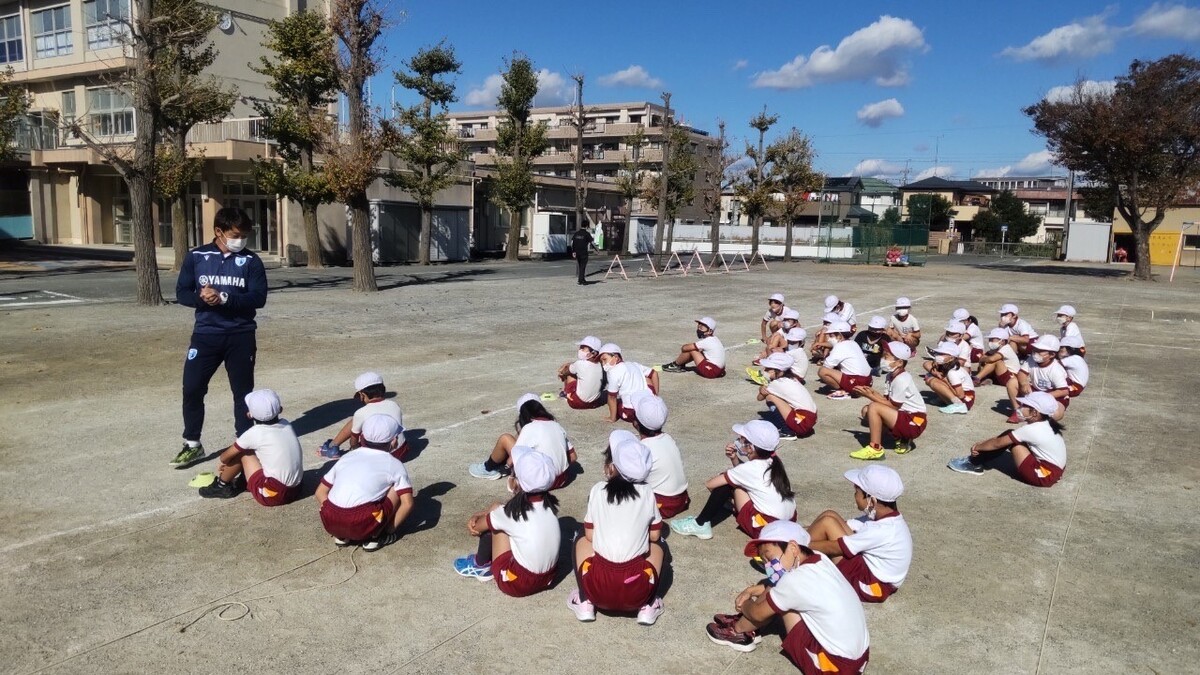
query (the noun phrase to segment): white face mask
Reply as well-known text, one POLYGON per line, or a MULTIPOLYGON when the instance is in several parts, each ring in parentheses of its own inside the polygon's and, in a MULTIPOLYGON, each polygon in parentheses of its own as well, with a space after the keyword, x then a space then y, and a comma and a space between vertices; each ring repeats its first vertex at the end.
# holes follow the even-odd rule
POLYGON ((615 364, 612 362, 608 362, 601 365, 605 373, 610 372, 613 367, 615 364))
POLYGON ((735 439, 733 443, 735 447, 736 454, 741 461, 745 462, 750 460, 749 456, 746 451, 747 447, 745 442, 739 437, 735 439))
POLYGON ((906 308, 897 309, 895 313, 898 318, 904 318, 908 316, 910 310, 906 308))
POLYGON ((1066 316, 1061 315, 1056 317, 1057 321, 1060 325, 1064 325, 1068 322, 1069 318, 1066 316))
POLYGON ((841 338, 833 335, 830 335, 827 339, 831 346, 836 344, 841 341, 841 338))
POLYGON ((988 344, 989 350, 994 352, 1001 348, 1002 343, 998 341, 990 341, 988 344))
POLYGON ((1043 365, 1048 363, 1054 358, 1053 354, 1046 352, 1042 352, 1038 351, 1040 352, 1035 352, 1033 356, 1036 363, 1043 365))
POLYGON ((875 504, 873 500, 869 500, 867 506, 863 511, 869 520, 875 520, 877 514, 875 504))
POLYGON ((885 360, 880 362, 879 369, 881 373, 888 374, 895 370, 894 364, 885 360))
POLYGON ((1000 318, 999 327, 1007 327, 1012 326, 1015 322, 1015 318, 1011 315, 1005 315, 1000 318))
POLYGON ((590 351, 586 349, 580 349, 577 354, 579 360, 589 360, 590 355, 590 351))
POLYGON ((245 248, 247 240, 244 238, 236 239, 225 237, 225 245, 231 252, 236 253, 240 252, 245 248))

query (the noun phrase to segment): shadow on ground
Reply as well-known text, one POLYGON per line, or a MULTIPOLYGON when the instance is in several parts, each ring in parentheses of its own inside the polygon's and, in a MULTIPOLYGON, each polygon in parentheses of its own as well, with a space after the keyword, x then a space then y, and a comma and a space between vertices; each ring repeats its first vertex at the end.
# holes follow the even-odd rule
POLYGON ((973 264, 974 267, 995 271, 1062 276, 1072 276, 1113 279, 1131 276, 1132 270, 1117 268, 1079 267, 1065 265, 1043 264, 1022 265, 998 263, 973 264))

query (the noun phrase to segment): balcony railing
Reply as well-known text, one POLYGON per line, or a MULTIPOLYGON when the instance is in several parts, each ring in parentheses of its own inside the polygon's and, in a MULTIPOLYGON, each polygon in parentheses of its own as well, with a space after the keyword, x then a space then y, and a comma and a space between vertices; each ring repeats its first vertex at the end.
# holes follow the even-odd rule
POLYGON ((58 147, 60 132, 56 127, 42 125, 39 118, 28 118, 18 122, 10 146, 20 152, 27 152, 33 150, 51 150, 58 147))
POLYGON ((257 142, 274 142, 265 135, 266 119, 259 117, 253 118, 231 119, 213 123, 203 123, 195 126, 188 134, 187 143, 213 143, 231 140, 257 142))

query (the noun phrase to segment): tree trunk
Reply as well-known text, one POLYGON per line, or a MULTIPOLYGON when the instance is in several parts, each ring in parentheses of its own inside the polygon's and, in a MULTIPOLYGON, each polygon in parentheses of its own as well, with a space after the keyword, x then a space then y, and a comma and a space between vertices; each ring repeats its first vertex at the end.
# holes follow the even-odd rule
POLYGON ((317 205, 313 203, 301 203, 307 253, 307 269, 324 269, 324 264, 317 214, 317 205))
POLYGON ((421 207, 421 226, 419 238, 419 256, 418 260, 420 265, 430 265, 431 232, 432 224, 432 215, 433 209, 431 205, 421 207))
POLYGON ((752 256, 758 252, 760 237, 760 229, 763 223, 763 216, 759 215, 752 220, 752 247, 751 252, 752 256))
POLYGON ((673 239, 675 223, 675 218, 670 216, 667 228, 666 243, 666 247, 664 251, 668 253, 673 250, 673 239))
POLYGON ((714 255, 719 252, 719 240, 720 234, 719 223, 721 211, 720 206, 713 212, 710 230, 711 251, 714 255))
MULTIPOLYGON (((181 270, 189 249, 188 224, 186 220, 186 201, 188 184, 186 182, 178 187, 176 194, 172 195, 171 209, 174 258, 172 270, 177 271, 181 270)), ((177 158, 181 161, 186 161, 186 129, 180 133, 176 134, 172 141, 177 158)))
POLYGON ((364 194, 353 196, 349 202, 353 243, 353 290, 361 292, 373 292, 378 290, 373 267, 374 263, 370 228, 369 203, 364 194))
POLYGON ((793 232, 793 224, 791 216, 785 216, 785 225, 786 229, 785 236, 785 243, 784 262, 792 262, 793 232))
POLYGON ((665 232, 667 225, 667 202, 669 187, 669 166, 671 118, 670 103, 671 93, 664 93, 662 97, 665 109, 663 123, 662 157, 659 178, 660 183, 659 190, 659 200, 657 214, 657 224, 655 236, 655 253, 660 256, 663 252, 663 244, 665 232))
MULTIPOLYGON (((152 180, 154 176, 156 148, 160 117, 154 103, 154 62, 145 40, 133 40, 134 52, 134 68, 132 96, 136 119, 134 141, 132 147, 133 155, 129 162, 117 167, 127 184, 130 194, 135 266, 137 282, 136 301, 142 305, 155 306, 164 304, 158 272, 154 237, 152 180)), ((145 19, 153 15, 153 4, 147 0, 140 0, 133 7, 135 17, 145 19)))
POLYGON ((515 213, 510 210, 510 222, 507 239, 505 260, 512 262, 519 260, 520 233, 525 209, 523 208, 515 213))
POLYGON ((131 174, 127 181, 130 195, 135 267, 137 283, 136 302, 141 305, 155 306, 163 304, 154 239, 152 212, 153 204, 151 188, 148 177, 140 174, 131 174))
POLYGON ((1133 228, 1135 243, 1135 253, 1136 257, 1133 278, 1146 281, 1152 280, 1152 271, 1149 242, 1152 229, 1148 224, 1144 223, 1139 220, 1133 228))
POLYGON ((585 114, 583 103, 583 75, 576 76, 577 92, 576 127, 576 139, 577 145, 574 164, 575 182, 575 223, 576 229, 583 225, 586 196, 584 188, 583 153, 585 114))

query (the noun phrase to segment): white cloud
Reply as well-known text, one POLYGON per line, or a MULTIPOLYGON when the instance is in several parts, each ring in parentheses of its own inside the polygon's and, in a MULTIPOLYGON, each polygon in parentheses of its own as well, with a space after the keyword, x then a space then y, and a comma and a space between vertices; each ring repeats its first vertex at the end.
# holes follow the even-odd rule
POLYGON ((909 80, 908 65, 904 58, 911 53, 922 53, 928 50, 922 31, 909 20, 885 15, 875 22, 847 36, 834 49, 825 44, 817 48, 807 57, 800 54, 777 70, 758 72, 753 79, 753 86, 780 89, 798 89, 821 83, 849 81, 873 81, 880 86, 891 87, 905 85, 909 80))
POLYGON ((731 70, 738 71, 744 69, 749 66, 749 61, 746 59, 740 59, 735 62, 731 70))
POLYGON ((662 80, 653 77, 640 65, 632 65, 625 69, 600 77, 598 82, 605 86, 620 86, 640 88, 657 88, 662 86, 662 80))
POLYGON ((1188 7, 1180 4, 1169 4, 1156 2, 1136 19, 1131 28, 1135 34, 1151 37, 1161 37, 1194 40, 1200 39, 1200 9, 1188 7))
POLYGON ((857 113, 857 118, 860 123, 873 128, 878 128, 886 119, 902 117, 905 113, 903 107, 895 97, 874 103, 868 104, 859 109, 857 113))
POLYGON ((1054 162, 1055 156, 1048 150, 1043 150, 1026 155, 1023 159, 1014 164, 996 168, 983 169, 975 173, 975 177, 1035 176, 1045 175, 1051 173, 1055 167, 1054 162))
MULTIPOLYGON (((1115 80, 1097 81, 1085 79, 1082 83, 1083 94, 1087 97, 1101 96, 1106 97, 1110 96, 1115 89, 1115 80)), ((1076 85, 1064 85, 1051 88, 1044 97, 1047 102, 1054 103, 1067 102, 1071 100, 1074 94, 1076 85)))
POLYGON ((916 182, 928 178, 933 177, 948 178, 954 174, 954 166, 935 166, 928 169, 923 170, 913 177, 912 182, 916 182))
MULTIPOLYGON (((566 104, 572 100, 573 94, 566 78, 562 75, 542 68, 537 74, 538 80, 538 91, 533 102, 537 106, 550 106, 566 104)), ((469 106, 482 106, 495 107, 503 82, 503 77, 499 74, 493 74, 488 76, 482 85, 469 91, 464 98, 464 103, 469 106)))
POLYGON ((867 159, 859 162, 848 174, 852 176, 866 176, 882 178, 899 176, 907 166, 901 163, 892 162, 880 159, 867 159))
POLYGON ((1062 26, 1057 27, 1020 47, 1007 47, 1000 54, 1018 61, 1035 61, 1045 64, 1053 64, 1065 61, 1088 58, 1113 51, 1120 30, 1107 24, 1108 11, 1062 26))

